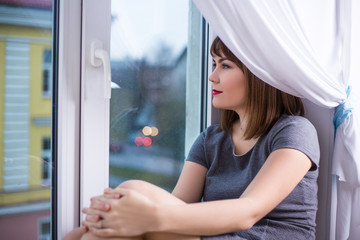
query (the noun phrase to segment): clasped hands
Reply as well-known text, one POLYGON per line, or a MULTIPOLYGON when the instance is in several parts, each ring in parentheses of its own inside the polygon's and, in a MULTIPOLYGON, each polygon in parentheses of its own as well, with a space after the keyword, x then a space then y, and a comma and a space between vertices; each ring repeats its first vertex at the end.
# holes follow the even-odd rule
POLYGON ((91 198, 91 202, 90 207, 82 209, 82 212, 86 214, 86 218, 82 223, 83 226, 95 235, 99 237, 127 237, 138 236, 148 232, 152 232, 157 231, 158 224, 156 215, 158 206, 144 195, 134 190, 119 187, 114 189, 109 188, 105 189, 103 195, 91 198))

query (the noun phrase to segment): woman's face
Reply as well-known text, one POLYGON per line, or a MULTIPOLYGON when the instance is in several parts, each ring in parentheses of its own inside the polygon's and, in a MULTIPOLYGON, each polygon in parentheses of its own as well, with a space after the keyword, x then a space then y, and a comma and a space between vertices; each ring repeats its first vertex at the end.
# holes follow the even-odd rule
POLYGON ((236 111, 239 115, 245 112, 245 98, 246 82, 244 74, 242 70, 233 62, 228 59, 224 56, 216 56, 216 54, 213 58, 213 72, 209 77, 209 81, 212 82, 213 105, 217 108, 236 111))

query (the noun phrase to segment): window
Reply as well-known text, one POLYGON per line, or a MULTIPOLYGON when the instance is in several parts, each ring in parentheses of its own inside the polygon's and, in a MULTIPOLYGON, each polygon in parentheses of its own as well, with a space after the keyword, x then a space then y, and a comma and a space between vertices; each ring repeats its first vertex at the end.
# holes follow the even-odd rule
POLYGON ((51 225, 50 218, 43 218, 39 219, 39 240, 51 240, 51 225))
POLYGON ((43 81, 42 85, 43 97, 51 97, 52 91, 52 71, 51 50, 49 49, 45 49, 43 52, 43 78, 42 82, 43 81))
POLYGON ((0 119, 0 239, 50 239, 40 237, 38 219, 47 218, 47 222, 42 228, 44 234, 46 224, 50 226, 51 192, 51 167, 44 170, 42 158, 46 157, 50 164, 46 164, 48 168, 51 163, 50 153, 52 147, 42 138, 50 139, 52 135, 51 129, 52 103, 52 67, 51 62, 53 13, 51 0, 35 1, 12 1, 0 0, 0 119), (46 68, 47 87, 46 98, 43 98, 43 69, 46 68), (46 176, 47 185, 42 184, 46 176), (27 226, 20 230, 18 226, 27 226))
POLYGON ((142 179, 153 183, 169 191, 173 189, 180 173, 189 147, 200 132, 200 123, 202 88, 201 76, 202 64, 199 55, 201 51, 201 17, 194 6, 186 1, 141 1, 139 9, 139 4, 124 0, 113 0, 111 4, 112 19, 111 26, 111 70, 112 80, 118 87, 113 87, 110 103, 109 150, 109 186, 114 187, 128 179, 142 179), (185 114, 192 109, 192 114, 185 114), (176 11, 176 18, 172 17, 176 11))
MULTIPOLYGON (((105 9, 108 3, 96 0, 52 1, 48 0, 13 2, 0 0, 0 96, 4 97, 0 104, 0 170, 4 173, 0 178, 0 239, 50 239, 49 232, 60 239, 62 234, 79 224, 79 208, 87 203, 89 197, 104 189, 109 181, 109 172, 114 185, 120 182, 118 178, 128 179, 140 176, 171 191, 187 150, 200 131, 201 102, 202 38, 202 18, 193 5, 183 1, 173 2, 183 9, 180 20, 185 23, 171 28, 163 28, 172 39, 154 42, 156 51, 149 52, 146 59, 132 53, 129 58, 112 55, 113 82, 118 84, 121 88, 113 88, 112 109, 110 114, 109 100, 104 100, 103 83, 104 68, 90 67, 91 71, 86 70, 89 59, 85 57, 93 39, 103 40, 105 50, 109 48, 111 26, 129 22, 120 19, 126 15, 114 12, 111 25, 111 13, 105 9), (123 139, 139 153, 145 153, 145 160, 146 168, 120 167, 121 174, 112 172, 117 170, 113 163, 111 169, 106 162, 109 157, 124 154, 123 139), (61 24, 58 46, 53 46, 52 29, 58 4, 61 24), (142 74, 141 84, 132 76, 125 85, 119 77, 122 73, 142 74), (58 173, 59 188, 50 180, 58 173), (89 7, 91 14, 81 14, 83 5, 85 13, 89 4, 96 4, 89 7), (54 123, 59 134, 55 138, 52 129, 54 123), (53 75, 59 75, 60 81, 53 83, 53 75), (29 227, 22 231, 18 231, 18 225, 29 227), (157 95, 156 90, 166 90, 165 94, 157 95), (139 67, 140 71, 136 71, 127 64, 139 67), (59 90, 56 98, 52 100, 53 92, 59 90), (111 116, 111 127, 105 116, 111 116), (51 198, 51 193, 57 193, 56 199, 51 198), (98 173, 98 178, 93 180, 94 172, 98 173), (108 153, 99 156, 95 151, 108 153), (52 103, 59 98, 59 106, 52 103), (53 156, 59 157, 62 161, 56 161, 53 156), (148 157, 161 159, 155 162, 148 157), (58 221, 57 225, 53 223, 54 216, 58 221), (141 137, 140 142, 135 142, 136 137, 141 137), (52 57, 59 51, 59 58, 52 57), (187 117, 185 111, 192 112, 187 117), (56 200, 59 205, 51 205, 56 200), (126 107, 125 102, 133 104, 126 107), (180 40, 181 44, 172 44, 180 40), (88 22, 90 17, 95 22, 88 22), (52 66, 59 66, 59 71, 52 66), (94 14, 101 17, 95 19, 94 14), (133 111, 129 107, 139 109, 133 111), (116 130, 110 134, 112 128, 116 130), (84 33, 81 39, 82 28, 84 33)), ((152 5, 159 9, 165 7, 163 14, 176 12, 175 5, 154 1, 152 5)), ((119 1, 128 5, 129 11, 134 11, 131 1, 119 1)), ((156 22, 157 14, 152 14, 149 19, 156 22)), ((174 16, 168 15, 160 21, 165 22, 174 16)), ((177 24, 175 18, 171 22, 177 24)))
POLYGON ((51 180, 51 170, 52 166, 51 161, 51 142, 50 137, 46 137, 42 139, 42 182, 43 185, 49 185, 49 184, 51 180))
POLYGON ((113 0, 112 4, 111 53, 112 79, 120 88, 113 88, 110 103, 110 160, 110 175, 109 184, 113 187, 127 179, 144 179, 171 191, 175 184, 182 167, 185 155, 186 88, 188 21, 189 3, 185 1, 143 1, 135 3, 124 0, 113 0), (172 17, 176 10, 176 18, 172 17))
POLYGON ((201 16, 191 1, 145 1, 137 2, 122 0, 111 1, 111 7, 107 6, 108 2, 101 2, 93 0, 88 0, 83 3, 82 48, 85 53, 83 58, 81 110, 81 168, 80 207, 88 206, 90 197, 102 193, 106 186, 115 186, 127 179, 143 179, 154 183, 169 191, 174 187, 178 177, 188 150, 204 125, 201 119, 206 117, 206 109, 202 108, 206 100, 205 95, 206 83, 202 82, 207 64, 205 55, 207 39, 206 28, 201 16), (110 53, 112 87, 110 100, 105 97, 108 88, 104 87, 104 78, 107 74, 105 68, 108 64, 93 65, 91 51, 94 46, 94 39, 98 39, 101 50, 110 53), (93 18, 91 14, 96 14, 98 18, 93 18), (98 176, 95 180, 94 175, 98 176))

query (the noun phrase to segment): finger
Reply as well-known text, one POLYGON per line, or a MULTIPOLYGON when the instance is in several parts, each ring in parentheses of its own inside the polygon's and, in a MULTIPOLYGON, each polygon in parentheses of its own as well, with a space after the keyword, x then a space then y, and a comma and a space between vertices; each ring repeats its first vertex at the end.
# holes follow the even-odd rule
POLYGON ((85 221, 90 222, 97 222, 101 220, 101 216, 99 215, 86 215, 85 220, 85 221))
POLYGON ((117 193, 116 188, 114 189, 108 188, 104 190, 104 196, 108 198, 118 199, 121 198, 121 194, 117 193))
POLYGON ((92 208, 83 208, 82 210, 82 214, 83 213, 87 215, 99 215, 101 217, 104 212, 100 210, 92 208))
POLYGON ((102 228, 102 223, 101 221, 95 222, 83 221, 82 224, 82 226, 88 229, 90 229, 94 228, 98 229, 102 228))
POLYGON ((88 228, 84 226, 80 226, 80 228, 83 232, 87 232, 90 230, 88 228))
POLYGON ((95 200, 91 202, 90 207, 90 208, 95 209, 102 211, 109 211, 110 209, 110 205, 106 200, 108 199, 104 199, 100 200, 95 200))
POLYGON ((114 227, 113 223, 115 223, 109 218, 108 217, 110 216, 104 216, 103 220, 102 218, 101 221, 101 228, 104 229, 108 228, 112 228, 114 227))
POLYGON ((132 190, 120 187, 116 187, 118 188, 112 189, 111 193, 113 194, 117 194, 121 196, 119 197, 122 197, 129 194, 131 191, 135 191, 133 190, 132 190))
POLYGON ((112 192, 111 192, 104 194, 104 198, 109 199, 118 199, 122 196, 120 194, 112 192))
POLYGON ((109 193, 111 193, 113 189, 111 188, 105 188, 104 190, 104 194, 109 193))
POLYGON ((104 194, 104 195, 93 197, 90 199, 91 202, 94 201, 106 199, 119 199, 120 197, 121 196, 117 193, 114 193, 110 191, 105 193, 104 194))
POLYGON ((90 201, 101 199, 105 197, 104 195, 97 195, 99 196, 94 196, 90 198, 90 201))
POLYGON ((113 237, 117 235, 117 232, 114 232, 116 231, 110 228, 90 228, 90 230, 89 231, 93 233, 95 236, 100 237, 113 237))

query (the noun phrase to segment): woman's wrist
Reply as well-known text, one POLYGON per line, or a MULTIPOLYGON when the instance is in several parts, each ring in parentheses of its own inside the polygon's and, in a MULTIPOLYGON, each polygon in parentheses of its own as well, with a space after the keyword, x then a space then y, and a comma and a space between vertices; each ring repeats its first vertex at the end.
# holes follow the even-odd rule
POLYGON ((152 230, 155 232, 168 232, 169 230, 168 222, 167 217, 168 212, 169 208, 166 208, 168 207, 161 204, 155 204, 154 207, 154 228, 156 228, 152 230))

